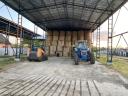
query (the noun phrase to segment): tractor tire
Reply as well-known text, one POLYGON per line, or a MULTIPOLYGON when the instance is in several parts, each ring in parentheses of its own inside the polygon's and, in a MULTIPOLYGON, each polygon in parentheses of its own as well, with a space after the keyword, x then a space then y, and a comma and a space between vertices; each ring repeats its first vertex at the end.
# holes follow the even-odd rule
POLYGON ((27 60, 28 58, 28 61, 32 61, 28 56, 27 60))
POLYGON ((30 59, 28 59, 28 61, 33 61, 30 59))
POLYGON ((46 54, 45 56, 45 60, 48 60, 48 56, 46 54))
POLYGON ((40 57, 38 57, 38 61, 41 62, 42 62, 42 56, 40 57))
POLYGON ((90 64, 95 64, 95 58, 93 53, 91 52, 89 52, 90 58, 90 64))
POLYGON ((74 57, 75 65, 79 65, 79 60, 77 55, 76 53, 74 57))
POLYGON ((45 54, 42 58, 42 61, 44 61, 48 60, 48 56, 46 55, 45 54))

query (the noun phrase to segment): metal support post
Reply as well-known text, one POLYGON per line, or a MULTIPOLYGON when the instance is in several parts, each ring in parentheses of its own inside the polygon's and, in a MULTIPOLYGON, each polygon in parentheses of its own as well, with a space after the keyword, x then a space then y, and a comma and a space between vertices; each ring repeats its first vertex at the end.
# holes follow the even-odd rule
POLYGON ((96 58, 100 58, 100 27, 97 28, 96 41, 96 58))
POLYGON ((37 39, 37 34, 38 28, 35 24, 34 26, 34 36, 35 38, 33 39, 37 39))
POLYGON ((94 45, 93 47, 94 41, 94 32, 91 32, 91 50, 93 53, 94 49, 94 45))
POLYGON ((16 60, 19 61, 20 57, 21 47, 22 43, 21 45, 22 41, 21 38, 22 40, 21 36, 22 38, 22 17, 19 13, 18 15, 18 22, 17 31, 17 35, 16 40, 17 38, 16 43, 17 43, 16 46, 16 60), (19 39, 19 37, 20 37, 20 38, 19 39))
POLYGON ((32 49, 33 43, 33 32, 31 35, 30 46, 31 50, 32 49))
POLYGON ((33 44, 32 45, 34 46, 36 42, 35 42, 37 39, 37 27, 38 26, 34 25, 34 29, 33 38, 32 38, 33 40, 33 44))
POLYGON ((20 54, 23 54, 23 40, 24 36, 23 38, 24 33, 23 35, 23 30, 21 28, 22 31, 20 33, 20 54))
POLYGON ((8 55, 8 44, 9 38, 10 26, 10 22, 6 27, 6 32, 5 36, 6 34, 5 46, 5 55, 8 55))
POLYGON ((16 53, 15 60, 18 61, 20 60, 20 56, 21 50, 22 42, 21 38, 22 40, 22 16, 20 15, 21 9, 21 0, 18 0, 19 6, 18 20, 17 30, 16 41, 16 53))
POLYGON ((112 39, 113 33, 113 14, 110 18, 109 16, 108 23, 108 34, 107 47, 107 64, 112 64, 112 47, 113 49, 112 45, 112 41, 113 37, 112 39))
MULTIPOLYGON (((95 35, 93 31, 92 36, 92 45, 93 43, 94 44, 94 40, 95 38, 94 37, 95 35)), ((94 45, 93 45, 93 46, 94 46, 94 45)))

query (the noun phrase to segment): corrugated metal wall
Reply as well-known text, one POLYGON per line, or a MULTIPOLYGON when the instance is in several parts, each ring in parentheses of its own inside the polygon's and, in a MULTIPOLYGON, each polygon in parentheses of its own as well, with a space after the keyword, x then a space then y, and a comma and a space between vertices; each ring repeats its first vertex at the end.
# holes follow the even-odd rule
POLYGON ((91 32, 81 31, 48 31, 47 34, 48 37, 46 41, 47 50, 47 54, 50 56, 54 56, 57 55, 58 52, 60 55, 61 56, 66 56, 64 57, 71 56, 72 48, 72 47, 77 40, 87 40, 89 45, 91 45, 91 32))

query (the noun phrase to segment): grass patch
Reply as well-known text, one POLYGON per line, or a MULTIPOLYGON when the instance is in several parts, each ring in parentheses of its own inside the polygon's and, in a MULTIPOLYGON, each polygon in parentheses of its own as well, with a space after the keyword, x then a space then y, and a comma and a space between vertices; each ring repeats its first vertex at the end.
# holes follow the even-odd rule
POLYGON ((27 59, 27 55, 22 54, 21 57, 20 61, 21 60, 22 61, 26 61, 27 59))
POLYGON ((15 62, 14 57, 7 56, 4 56, 0 57, 0 69, 2 69, 6 66, 10 64, 16 63, 15 62))
MULTIPOLYGON (((0 56, 0 70, 4 69, 7 65, 12 64, 14 64, 16 62, 15 59, 15 55, 14 57, 10 56, 0 56)), ((23 61, 26 61, 27 59, 27 55, 21 55, 21 60, 20 58, 21 62, 23 61)))
POLYGON ((108 67, 113 69, 119 72, 123 75, 127 77, 128 77, 128 60, 117 58, 119 57, 113 57, 113 64, 111 65, 107 65, 106 63, 107 59, 106 56, 103 56, 99 59, 97 60, 102 63, 103 64, 104 64, 108 67))

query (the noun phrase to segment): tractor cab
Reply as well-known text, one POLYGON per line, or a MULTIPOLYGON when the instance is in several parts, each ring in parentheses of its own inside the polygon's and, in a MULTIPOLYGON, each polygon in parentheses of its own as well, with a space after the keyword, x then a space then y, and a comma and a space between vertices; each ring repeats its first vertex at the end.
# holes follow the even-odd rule
POLYGON ((78 41, 77 43, 76 41, 75 48, 87 50, 88 48, 86 41, 78 41))

